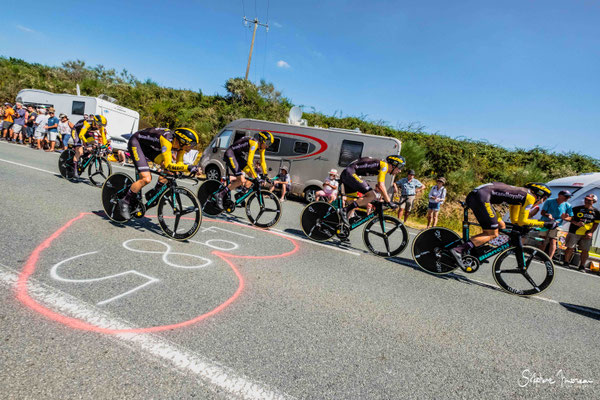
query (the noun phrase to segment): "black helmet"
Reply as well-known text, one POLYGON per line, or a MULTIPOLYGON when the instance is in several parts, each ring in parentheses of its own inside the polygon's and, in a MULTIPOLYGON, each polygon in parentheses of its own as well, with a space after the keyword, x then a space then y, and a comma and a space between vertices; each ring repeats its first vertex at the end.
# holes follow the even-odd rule
POLYGON ((542 183, 526 183, 525 188, 529 189, 533 194, 539 198, 546 198, 550 196, 551 194, 551 190, 546 184, 542 183))
POLYGON ((393 168, 400 168, 400 169, 404 167, 406 162, 404 157, 399 155, 391 155, 386 157, 386 162, 393 168))
POLYGON ((271 146, 274 142, 274 138, 271 132, 267 131, 263 131, 256 133, 254 136, 254 140, 260 143, 266 143, 267 147, 271 146))
POLYGON ((174 135, 178 138, 180 143, 185 146, 187 145, 196 146, 199 141, 199 137, 197 133, 193 130, 188 128, 178 128, 173 131, 174 135))

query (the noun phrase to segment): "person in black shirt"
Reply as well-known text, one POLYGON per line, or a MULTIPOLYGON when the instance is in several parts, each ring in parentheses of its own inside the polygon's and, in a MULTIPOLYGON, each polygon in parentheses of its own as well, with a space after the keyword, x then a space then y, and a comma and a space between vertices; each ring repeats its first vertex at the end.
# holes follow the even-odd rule
POLYGON ((584 205, 573 208, 573 214, 566 241, 567 249, 565 253, 565 259, 564 266, 568 265, 571 260, 576 244, 581 251, 579 270, 584 271, 585 265, 588 258, 593 236, 600 222, 600 211, 593 206, 597 201, 597 196, 593 194, 589 194, 584 199, 584 205))

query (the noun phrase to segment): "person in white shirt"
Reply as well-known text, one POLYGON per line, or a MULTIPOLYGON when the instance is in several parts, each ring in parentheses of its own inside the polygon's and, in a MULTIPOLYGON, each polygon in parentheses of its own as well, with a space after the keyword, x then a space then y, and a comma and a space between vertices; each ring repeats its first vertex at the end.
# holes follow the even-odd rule
POLYGON ((333 202, 337 198, 338 192, 337 169, 332 169, 329 173, 328 178, 326 178, 323 184, 323 189, 316 192, 316 201, 318 201, 322 198, 329 203, 333 202))
POLYGON ((446 197, 446 189, 443 185, 447 182, 444 177, 438 177, 436 184, 431 189, 428 196, 429 200, 428 208, 427 213, 427 228, 435 227, 438 221, 438 216, 440 208, 446 197))
POLYGON ((46 113, 46 109, 40 107, 35 123, 35 130, 33 138, 36 140, 36 145, 38 150, 42 150, 41 141, 46 134, 46 127, 49 117, 46 113))

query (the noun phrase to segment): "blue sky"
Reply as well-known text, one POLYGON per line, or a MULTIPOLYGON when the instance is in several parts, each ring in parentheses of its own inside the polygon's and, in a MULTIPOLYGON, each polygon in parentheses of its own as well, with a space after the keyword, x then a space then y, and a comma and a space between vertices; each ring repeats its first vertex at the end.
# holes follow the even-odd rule
POLYGON ((382 120, 393 126, 420 125, 428 132, 487 141, 510 148, 531 148, 537 145, 553 151, 573 151, 600 158, 600 3, 596 0, 487 0, 353 1, 201 0, 181 2, 165 1, 59 1, 51 2, 29 2, 31 10, 24 10, 25 5, 3 8, 0 29, 0 55, 23 58, 28 61, 56 65, 71 59, 82 59, 89 65, 101 64, 119 70, 125 68, 141 80, 149 78, 165 86, 201 90, 206 94, 224 93, 223 85, 229 77, 244 77, 252 33, 242 22, 243 15, 271 25, 268 34, 264 28, 258 28, 249 79, 256 82, 264 77, 295 104, 327 114, 365 116, 370 120, 382 120))

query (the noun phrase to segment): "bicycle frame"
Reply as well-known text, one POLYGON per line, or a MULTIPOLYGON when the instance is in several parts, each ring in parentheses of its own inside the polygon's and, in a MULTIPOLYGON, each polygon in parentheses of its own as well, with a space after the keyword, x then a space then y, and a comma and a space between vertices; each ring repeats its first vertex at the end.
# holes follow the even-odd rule
MULTIPOLYGON (((241 203, 253 193, 256 192, 258 198, 259 204, 262 208, 264 206, 264 202, 262 194, 260 189, 260 185, 258 180, 254 178, 247 178, 252 182, 252 186, 241 196, 233 201, 236 206, 237 206, 241 203)), ((227 164, 226 172, 225 177, 225 183, 221 182, 221 185, 217 191, 212 195, 214 196, 220 191, 221 191, 223 187, 228 187, 231 182, 230 177, 231 175, 229 174, 231 167, 227 164)))
POLYGON ((108 148, 104 144, 96 149, 89 153, 89 156, 85 158, 84 163, 78 165, 79 173, 84 172, 87 167, 93 159, 95 161, 96 159, 102 157, 100 156, 101 150, 108 148))
MULTIPOLYGON (((499 232, 509 236, 509 240, 505 243, 499 246, 495 247, 488 244, 487 243, 471 250, 471 254, 477 258, 481 262, 499 253, 512 246, 515 247, 517 262, 519 268, 525 268, 526 262, 521 239, 522 233, 514 229, 507 228, 503 229, 499 229, 499 232)), ((463 205, 464 209, 462 231, 462 239, 452 242, 445 246, 446 250, 456 246, 457 242, 464 240, 464 242, 468 241, 470 237, 470 225, 479 226, 479 224, 468 221, 468 214, 469 208, 463 205)))

